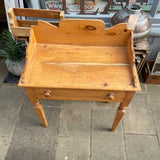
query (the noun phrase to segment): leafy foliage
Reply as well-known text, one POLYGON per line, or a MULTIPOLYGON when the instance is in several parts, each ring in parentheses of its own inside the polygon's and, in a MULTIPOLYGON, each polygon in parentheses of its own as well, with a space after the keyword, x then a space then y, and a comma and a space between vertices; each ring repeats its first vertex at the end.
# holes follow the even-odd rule
POLYGON ((8 59, 14 62, 20 61, 25 55, 25 51, 26 47, 24 46, 24 42, 22 41, 16 40, 8 29, 5 29, 2 34, 2 36, 0 40, 0 57, 1 55, 4 59, 4 60, 8 59))

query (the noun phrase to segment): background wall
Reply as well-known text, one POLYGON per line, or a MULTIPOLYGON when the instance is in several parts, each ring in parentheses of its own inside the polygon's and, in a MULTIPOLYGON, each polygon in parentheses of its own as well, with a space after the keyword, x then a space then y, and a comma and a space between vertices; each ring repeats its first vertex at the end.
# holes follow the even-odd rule
MULTIPOLYGON (((154 17, 150 16, 150 17, 152 24, 152 30, 150 35, 148 39, 151 46, 151 52, 148 58, 150 60, 155 60, 156 57, 158 52, 160 49, 160 12, 154 17)), ((6 12, 7 11, 9 7, 19 7, 23 8, 24 7, 23 2, 25 2, 25 6, 30 7, 37 8, 41 8, 40 3, 38 2, 43 1, 50 1, 48 0, 33 0, 35 1, 29 0, 4 0, 6 8, 6 12)), ((113 12, 108 15, 109 14, 99 14, 99 13, 96 15, 78 15, 73 13, 71 14, 67 14, 66 13, 65 18, 85 18, 94 19, 96 18, 101 19, 106 23, 106 27, 109 27, 110 19, 113 15, 114 14, 113 12)), ((153 1, 154 0, 144 0, 142 1, 147 3, 146 4, 152 5, 153 1)), ((0 7, 3 6, 3 0, 0 0, 0 7)), ((106 0, 105 1, 101 0, 97 0, 100 1, 101 3, 101 1, 106 3, 106 0)), ((137 2, 140 2, 140 5, 142 0, 137 0, 137 2)), ((49 0, 52 1, 62 1, 60 0, 49 0)), ((72 0, 67 0, 65 1, 69 2, 72 0)), ((2 10, 0 8, 0 14, 2 10)), ((4 12, 2 16, 6 16, 4 14, 4 12)), ((117 0, 118 3, 119 0, 117 0)), ((128 0, 126 0, 127 3, 128 0)), ((147 13, 150 15, 148 12, 147 13)), ((156 0, 158 1, 160 0, 156 0)), ((93 10, 95 10, 94 8, 93 10)), ((121 7, 120 8, 121 10, 121 7)))

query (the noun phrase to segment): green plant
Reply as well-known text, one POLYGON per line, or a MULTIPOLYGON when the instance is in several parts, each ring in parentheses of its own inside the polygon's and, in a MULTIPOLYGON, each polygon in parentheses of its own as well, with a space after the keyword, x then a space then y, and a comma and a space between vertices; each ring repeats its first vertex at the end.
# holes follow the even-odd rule
POLYGON ((24 42, 22 41, 16 40, 13 36, 11 32, 7 29, 5 29, 2 34, 2 35, 0 39, 0 56, 2 56, 4 61, 8 59, 9 60, 15 62, 19 62, 25 55, 25 49, 24 42))

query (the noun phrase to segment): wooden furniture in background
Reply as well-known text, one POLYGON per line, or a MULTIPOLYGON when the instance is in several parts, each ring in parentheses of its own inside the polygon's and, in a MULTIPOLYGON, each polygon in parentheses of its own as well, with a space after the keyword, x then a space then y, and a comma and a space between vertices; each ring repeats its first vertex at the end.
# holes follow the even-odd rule
POLYGON ((157 56, 152 69, 151 73, 154 74, 159 74, 160 76, 160 52, 158 52, 157 56))
POLYGON ((133 46, 133 30, 131 26, 124 23, 115 26, 105 30, 105 25, 103 21, 99 20, 87 20, 65 19, 60 21, 59 27, 50 24, 44 21, 39 21, 37 26, 32 27, 31 32, 30 42, 27 49, 26 64, 20 79, 18 86, 24 87, 30 100, 34 104, 36 112, 45 127, 49 126, 48 125, 42 105, 39 101, 39 99, 73 100, 92 101, 113 102, 120 102, 114 122, 111 131, 114 131, 122 117, 125 111, 125 109, 129 104, 136 91, 141 91, 140 86, 135 65, 135 56, 133 46))
POLYGON ((138 42, 134 44, 135 57, 135 61, 137 69, 138 75, 140 75, 145 63, 148 56, 150 52, 150 47, 149 43, 147 39, 143 39, 145 40, 138 42))
POLYGON ((146 84, 160 84, 160 52, 159 52, 155 61, 148 61, 146 62, 142 72, 143 77, 146 84))
POLYGON ((28 17, 41 18, 46 18, 52 20, 51 24, 53 24, 57 26, 60 24, 56 22, 53 22, 55 18, 60 20, 64 18, 64 11, 57 11, 49 10, 39 9, 21 8, 9 8, 8 12, 9 20, 10 27, 14 36, 17 40, 28 40, 30 34, 30 30, 32 25, 37 25, 37 20, 29 20, 17 19, 18 16, 24 17, 28 17))

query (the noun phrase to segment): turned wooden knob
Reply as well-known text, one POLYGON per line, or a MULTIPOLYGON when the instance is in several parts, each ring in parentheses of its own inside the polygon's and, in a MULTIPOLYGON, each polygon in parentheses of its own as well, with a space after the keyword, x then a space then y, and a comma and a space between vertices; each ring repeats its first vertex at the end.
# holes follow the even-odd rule
POLYGON ((108 94, 108 99, 110 100, 114 100, 115 98, 113 93, 109 93, 111 94, 108 94))
POLYGON ((45 91, 44 94, 45 97, 50 97, 51 95, 51 91, 47 90, 49 91, 45 91))

